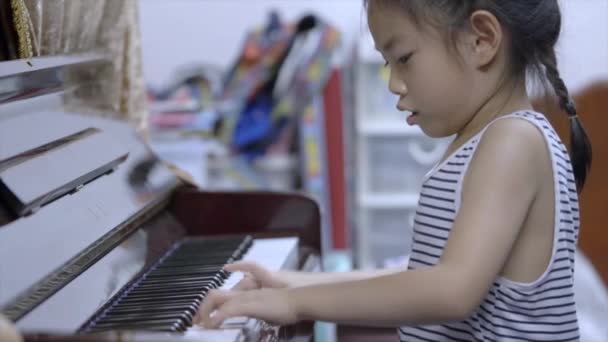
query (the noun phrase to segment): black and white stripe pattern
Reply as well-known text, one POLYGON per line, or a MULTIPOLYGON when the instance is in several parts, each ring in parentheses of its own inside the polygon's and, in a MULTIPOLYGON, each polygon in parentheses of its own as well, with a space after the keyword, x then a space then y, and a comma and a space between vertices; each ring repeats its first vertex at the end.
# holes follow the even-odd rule
MULTIPOLYGON (((502 278, 497 279, 483 302, 470 318, 462 322, 434 326, 404 327, 399 329, 400 341, 579 341, 579 332, 574 297, 573 280, 575 253, 579 230, 579 210, 577 193, 569 156, 557 134, 543 115, 535 112, 518 112, 508 116, 522 118, 533 124, 542 131, 551 153, 556 190, 556 215, 554 249, 552 260, 545 274, 533 284, 518 284, 502 278)), ((484 131, 481 131, 425 177, 414 222, 414 233, 409 268, 416 269, 434 266, 438 263, 448 238, 460 204, 462 179, 484 131)))

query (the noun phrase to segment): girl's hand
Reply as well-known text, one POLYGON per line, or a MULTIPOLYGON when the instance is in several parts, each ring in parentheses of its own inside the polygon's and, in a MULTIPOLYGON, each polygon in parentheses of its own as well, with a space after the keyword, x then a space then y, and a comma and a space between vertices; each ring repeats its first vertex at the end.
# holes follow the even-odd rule
POLYGON ((237 262, 225 266, 224 269, 229 272, 242 272, 244 275, 243 279, 231 290, 242 291, 266 288, 284 288, 288 287, 288 283, 280 278, 277 274, 268 270, 254 262, 248 262, 243 261, 237 262))
POLYGON ((0 341, 9 342, 22 342, 23 340, 19 333, 13 324, 6 318, 0 314, 0 341))
POLYGON ((262 290, 240 291, 231 291, 213 290, 209 292, 200 307, 195 322, 208 329, 218 329, 227 318, 238 317, 244 316, 259 319, 275 325, 288 325, 298 322, 298 314, 289 296, 289 290, 285 289, 260 289, 262 290))

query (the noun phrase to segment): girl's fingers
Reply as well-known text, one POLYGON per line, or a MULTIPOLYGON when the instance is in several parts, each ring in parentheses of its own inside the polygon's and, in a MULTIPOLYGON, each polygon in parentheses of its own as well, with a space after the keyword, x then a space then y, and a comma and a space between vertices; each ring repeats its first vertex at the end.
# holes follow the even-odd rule
POLYGON ((232 289, 234 291, 247 291, 257 289, 260 287, 259 285, 251 275, 247 273, 244 276, 232 289))
POLYGON ((237 294, 238 292, 225 291, 221 290, 210 290, 207 294, 200 307, 196 315, 193 320, 194 323, 202 324, 206 326, 210 324, 210 320, 212 313, 237 294))

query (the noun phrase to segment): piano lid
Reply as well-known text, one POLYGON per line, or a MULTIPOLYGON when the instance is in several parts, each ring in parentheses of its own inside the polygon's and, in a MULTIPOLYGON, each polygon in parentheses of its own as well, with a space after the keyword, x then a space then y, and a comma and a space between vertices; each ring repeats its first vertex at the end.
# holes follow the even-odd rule
MULTIPOLYGON (((86 262, 93 262, 109 250, 99 245, 105 243, 116 243, 117 239, 130 233, 130 223, 147 215, 167 199, 180 183, 173 173, 161 163, 130 127, 121 122, 71 112, 63 107, 60 93, 0 104, 0 177, 3 188, 0 197, 0 310, 15 320, 19 318, 86 268, 86 262), (49 281, 45 287, 38 287, 42 278, 49 281), (56 272, 61 266, 64 272, 56 272)), ((30 73, 6 76, 14 80, 35 77, 30 73)), ((54 70, 59 71, 63 67, 55 65, 54 70)), ((4 79, 0 76, 0 86, 4 79)))
POLYGON ((72 191, 76 191, 85 185, 106 173, 111 172, 127 159, 129 154, 126 147, 116 142, 110 134, 94 127, 72 127, 53 121, 51 127, 38 124, 46 118, 39 117, 43 113, 6 121, 0 128, 0 196, 8 207, 16 216, 23 216, 35 213, 39 208, 72 191), (28 131, 32 132, 22 137, 16 137, 28 131), (29 146, 23 149, 17 141, 29 146), (44 177, 40 177, 40 170, 45 170, 44 177), (31 140, 38 140, 40 144, 32 144, 31 140))
POLYGON ((96 54, 84 54, 71 56, 61 55, 26 59, 22 59, 0 62, 0 104, 26 98, 36 97, 44 94, 61 92, 66 90, 70 72, 77 72, 84 69, 100 67, 108 63, 104 56, 96 54))

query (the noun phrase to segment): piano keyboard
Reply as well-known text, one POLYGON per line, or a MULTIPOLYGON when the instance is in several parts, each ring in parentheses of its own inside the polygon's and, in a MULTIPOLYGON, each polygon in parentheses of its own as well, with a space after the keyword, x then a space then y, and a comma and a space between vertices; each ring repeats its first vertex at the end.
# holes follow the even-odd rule
POLYGON ((192 320, 208 290, 216 288, 231 289, 242 278, 242 274, 230 274, 222 270, 223 265, 239 260, 254 261, 271 270, 279 270, 292 265, 297 259, 298 238, 253 239, 250 237, 238 238, 187 240, 173 248, 154 266, 99 315, 83 328, 83 332, 97 332, 109 330, 136 330, 161 332, 186 333, 186 337, 204 337, 204 341, 237 341, 242 339, 243 329, 251 322, 244 318, 238 318, 227 321, 222 330, 210 331, 196 326, 192 327, 192 320))
MULTIPOLYGON (((297 261, 297 254, 298 238, 277 238, 275 239, 261 239, 255 240, 247 253, 243 258, 244 261, 254 261, 271 271, 278 271, 282 269, 292 268, 290 265, 294 266, 297 261)), ((256 321, 245 317, 237 317, 225 321, 221 328, 217 330, 207 330, 197 325, 189 327, 186 332, 185 336, 193 340, 209 342, 222 341, 222 342, 239 341, 246 339, 245 335, 255 330, 256 321)), ((240 273, 232 273, 221 288, 222 289, 228 290, 235 286, 244 276, 240 273)))

